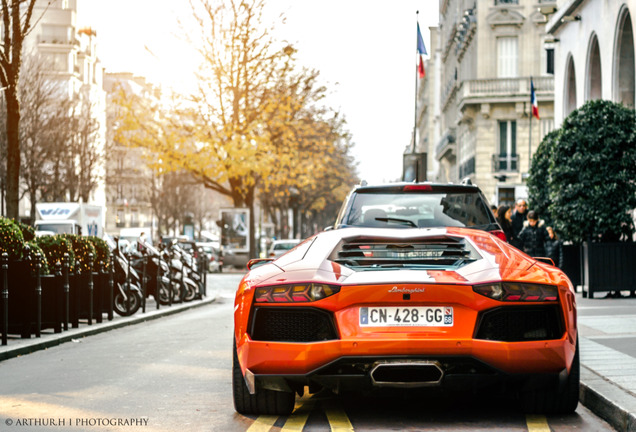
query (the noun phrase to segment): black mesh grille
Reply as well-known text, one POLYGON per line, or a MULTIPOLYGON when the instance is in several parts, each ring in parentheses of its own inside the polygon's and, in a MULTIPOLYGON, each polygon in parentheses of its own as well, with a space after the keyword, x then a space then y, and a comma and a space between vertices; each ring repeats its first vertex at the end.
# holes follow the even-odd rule
POLYGON ((486 311, 481 314, 475 338, 481 339, 510 342, 541 340, 559 339, 563 333, 558 306, 536 306, 534 307, 504 307, 486 311))
POLYGON ((466 243, 465 239, 446 236, 431 237, 410 239, 406 241, 392 238, 360 237, 351 238, 340 244, 331 258, 336 262, 349 267, 385 267, 427 265, 449 266, 458 265, 473 261, 481 257, 466 243))
POLYGON ((331 314, 325 311, 309 308, 295 308, 259 307, 254 310, 251 335, 253 340, 266 341, 295 342, 311 342, 338 339, 331 314))

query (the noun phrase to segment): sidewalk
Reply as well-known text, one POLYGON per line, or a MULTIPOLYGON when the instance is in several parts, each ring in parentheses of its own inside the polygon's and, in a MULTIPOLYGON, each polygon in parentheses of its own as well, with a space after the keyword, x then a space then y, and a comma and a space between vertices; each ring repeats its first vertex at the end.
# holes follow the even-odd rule
MULTIPOLYGON (((621 343, 626 339, 632 338, 636 354, 636 313, 632 315, 594 316, 579 316, 579 339, 581 346, 581 373, 580 402, 598 416, 604 419, 619 432, 636 432, 636 357, 611 348, 595 341, 613 339, 621 343)), ((0 347, 0 361, 57 345, 91 335, 177 313, 189 309, 209 304, 215 301, 216 293, 212 290, 207 290, 210 294, 201 300, 170 306, 162 306, 158 311, 153 300, 147 301, 145 313, 138 312, 132 317, 121 317, 115 314, 113 320, 89 326, 85 321, 80 323, 79 328, 70 328, 60 333, 55 333, 51 330, 44 331, 41 338, 21 339, 15 336, 9 339, 8 345, 0 347)))
MULTIPOLYGON (((581 373, 580 402, 597 415, 605 420, 618 431, 636 432, 636 312, 628 314, 624 312, 613 315, 591 316, 583 316, 579 313, 578 322, 581 351, 581 373)), ((618 301, 627 301, 626 298, 618 301)), ((630 298, 629 303, 634 303, 630 298)))
POLYGON ((105 317, 102 323, 96 323, 94 320, 92 325, 88 325, 86 320, 80 320, 79 328, 72 328, 69 323, 69 329, 60 333, 54 333, 53 329, 42 330, 40 338, 32 337, 24 340, 17 335, 9 335, 8 345, 0 345, 0 361, 37 351, 92 335, 134 324, 155 319, 212 303, 216 298, 216 293, 208 287, 208 295, 201 300, 195 300, 190 302, 175 304, 168 306, 161 305, 160 309, 156 309, 156 304, 152 297, 146 300, 145 314, 141 309, 131 317, 122 317, 114 313, 112 322, 105 317))

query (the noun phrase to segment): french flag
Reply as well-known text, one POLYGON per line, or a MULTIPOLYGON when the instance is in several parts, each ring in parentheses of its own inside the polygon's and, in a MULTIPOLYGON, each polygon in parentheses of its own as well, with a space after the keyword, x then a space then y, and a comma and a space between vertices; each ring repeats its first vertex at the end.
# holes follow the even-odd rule
POLYGON ((534 87, 532 77, 531 79, 531 96, 532 114, 535 118, 539 119, 538 103, 536 98, 535 89, 534 87))
POLYGON ((419 55, 418 74, 420 79, 425 77, 425 72, 423 60, 422 56, 427 55, 427 51, 421 34, 420 29, 419 23, 417 23, 417 50, 419 55))

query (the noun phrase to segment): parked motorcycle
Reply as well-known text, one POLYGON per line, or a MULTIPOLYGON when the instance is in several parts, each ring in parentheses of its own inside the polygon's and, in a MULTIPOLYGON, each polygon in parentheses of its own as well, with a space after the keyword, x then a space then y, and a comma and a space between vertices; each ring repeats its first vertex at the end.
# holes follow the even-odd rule
POLYGON ((114 311, 121 316, 130 316, 137 312, 141 305, 142 296, 141 289, 141 279, 138 273, 130 264, 127 258, 118 245, 113 251, 114 261, 114 290, 113 303, 114 311))
POLYGON ((172 291, 170 275, 170 269, 168 263, 164 258, 162 253, 152 245, 144 242, 138 250, 134 252, 134 256, 132 264, 138 274, 142 274, 146 297, 152 296, 161 304, 168 304, 170 299, 170 292, 172 291))
POLYGON ((188 263, 193 260, 188 253, 178 246, 178 243, 175 239, 165 251, 170 260, 170 266, 172 278, 174 288, 179 289, 179 295, 174 295, 174 301, 190 301, 195 299, 199 291, 197 283, 192 278, 192 264, 188 263))

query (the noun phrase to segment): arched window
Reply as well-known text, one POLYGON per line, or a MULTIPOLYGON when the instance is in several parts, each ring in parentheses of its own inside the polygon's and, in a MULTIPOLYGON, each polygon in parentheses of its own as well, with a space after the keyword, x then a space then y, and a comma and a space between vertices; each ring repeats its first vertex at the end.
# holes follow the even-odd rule
POLYGON ((570 54, 566 63, 566 67, 564 100, 564 117, 567 117, 571 112, 577 108, 576 89, 576 79, 574 63, 572 55, 570 54))
POLYGON ((634 52, 633 31, 630 14, 625 6, 619 16, 616 35, 613 85, 614 91, 614 101, 621 103, 629 107, 634 107, 635 99, 635 67, 634 52))
POLYGON ((597 35, 593 34, 591 38, 588 53, 587 65, 586 82, 585 100, 591 100, 602 99, 602 78, 600 52, 597 35))

